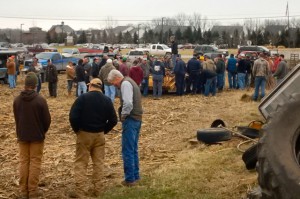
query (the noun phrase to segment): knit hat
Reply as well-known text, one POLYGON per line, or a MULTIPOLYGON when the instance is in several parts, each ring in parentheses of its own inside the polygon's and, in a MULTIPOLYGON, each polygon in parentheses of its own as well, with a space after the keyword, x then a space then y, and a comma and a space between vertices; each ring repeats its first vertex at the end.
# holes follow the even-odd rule
POLYGON ((34 72, 30 72, 26 75, 25 80, 25 86, 30 87, 36 87, 38 83, 38 79, 35 73, 34 72))
POLYGON ((112 60, 111 59, 107 59, 107 63, 112 63, 112 60))

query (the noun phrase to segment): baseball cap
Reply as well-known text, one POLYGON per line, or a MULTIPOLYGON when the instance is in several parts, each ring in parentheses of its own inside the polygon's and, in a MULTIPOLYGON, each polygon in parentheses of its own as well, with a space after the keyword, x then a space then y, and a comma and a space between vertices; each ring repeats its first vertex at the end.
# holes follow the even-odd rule
POLYGON ((98 88, 101 88, 102 86, 102 82, 99 78, 95 78, 91 80, 90 83, 86 84, 88 85, 92 85, 98 88))

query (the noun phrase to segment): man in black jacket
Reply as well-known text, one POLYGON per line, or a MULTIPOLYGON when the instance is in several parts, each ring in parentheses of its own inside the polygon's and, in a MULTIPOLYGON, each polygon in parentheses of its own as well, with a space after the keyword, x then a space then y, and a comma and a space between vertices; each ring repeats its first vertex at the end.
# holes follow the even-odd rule
POLYGON ((18 97, 15 98, 13 105, 13 109, 16 126, 17 139, 18 139, 20 165, 19 174, 20 198, 35 198, 43 195, 38 189, 38 185, 43 153, 45 135, 49 128, 51 122, 51 118, 46 100, 35 91, 36 87, 38 83, 38 79, 35 73, 30 72, 26 75, 25 82, 25 88, 18 97))
POLYGON ((89 158, 90 155, 93 163, 92 185, 94 185, 93 190, 94 196, 99 196, 103 188, 102 180, 105 150, 105 139, 104 134, 108 133, 117 123, 117 116, 113 105, 110 99, 101 93, 102 81, 98 78, 93 78, 89 84, 89 92, 79 96, 71 107, 69 118, 71 126, 77 136, 76 147, 75 170, 74 174, 75 178, 76 190, 70 192, 70 197, 75 198, 82 198, 86 194, 85 183, 86 174, 89 158))
POLYGON ((56 66, 52 64, 51 60, 50 59, 47 61, 48 63, 46 70, 46 76, 48 83, 48 88, 50 97, 57 97, 57 89, 58 75, 57 71, 56 66))
POLYGON ((82 92, 83 93, 86 93, 87 89, 87 86, 85 82, 85 72, 83 64, 83 59, 80 59, 78 62, 78 64, 76 68, 76 72, 77 88, 78 86, 77 91, 77 96, 80 96, 82 92))

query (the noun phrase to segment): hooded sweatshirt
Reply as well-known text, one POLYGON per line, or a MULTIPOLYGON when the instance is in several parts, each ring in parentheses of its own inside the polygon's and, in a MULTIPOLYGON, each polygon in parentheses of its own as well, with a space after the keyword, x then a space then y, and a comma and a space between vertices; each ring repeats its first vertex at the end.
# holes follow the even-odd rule
POLYGON ((99 77, 104 84, 105 85, 111 86, 111 85, 107 80, 108 75, 111 70, 115 69, 115 68, 112 63, 107 63, 100 69, 99 76, 99 77))
POLYGON ((143 71, 141 67, 139 66, 133 66, 132 68, 131 66, 129 73, 129 77, 133 79, 136 83, 138 85, 140 85, 143 80, 143 71))
POLYGON ((20 95, 15 98, 13 105, 13 109, 15 120, 16 126, 16 130, 18 141, 31 142, 44 141, 46 132, 48 131, 51 122, 51 118, 46 100, 33 90, 23 90, 20 95))

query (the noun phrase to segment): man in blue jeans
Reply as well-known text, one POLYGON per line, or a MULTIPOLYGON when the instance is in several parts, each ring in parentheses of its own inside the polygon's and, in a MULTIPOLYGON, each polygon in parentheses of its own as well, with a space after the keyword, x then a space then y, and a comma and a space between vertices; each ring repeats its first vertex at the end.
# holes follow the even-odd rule
POLYGON ((120 101, 121 99, 121 105, 119 109, 119 116, 122 123, 122 156, 124 165, 125 181, 122 182, 122 185, 127 186, 134 186, 140 178, 139 171, 138 143, 142 120, 142 115, 143 113, 141 101, 142 98, 139 86, 129 77, 124 77, 118 70, 114 69, 109 72, 107 79, 111 84, 119 88, 121 92, 120 101))

